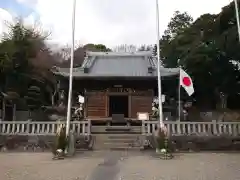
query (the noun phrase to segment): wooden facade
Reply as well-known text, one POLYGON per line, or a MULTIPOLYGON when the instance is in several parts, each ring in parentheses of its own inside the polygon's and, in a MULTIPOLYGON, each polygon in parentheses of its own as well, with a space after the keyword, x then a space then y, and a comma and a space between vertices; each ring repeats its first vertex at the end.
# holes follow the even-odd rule
POLYGON ((141 90, 137 89, 125 88, 121 88, 115 87, 117 88, 108 88, 103 91, 96 91, 90 90, 86 91, 86 98, 85 111, 86 117, 93 118, 104 118, 111 117, 112 115, 109 110, 110 108, 110 97, 115 96, 123 97, 127 97, 127 101, 128 101, 126 105, 128 109, 127 117, 130 118, 136 118, 138 112, 151 112, 151 108, 153 97, 154 94, 152 89, 141 90))

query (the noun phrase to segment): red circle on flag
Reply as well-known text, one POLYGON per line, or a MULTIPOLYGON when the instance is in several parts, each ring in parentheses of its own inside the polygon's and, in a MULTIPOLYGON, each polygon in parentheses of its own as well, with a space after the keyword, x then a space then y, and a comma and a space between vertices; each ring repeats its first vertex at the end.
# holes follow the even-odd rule
POLYGON ((189 86, 193 83, 191 83, 191 79, 188 77, 183 77, 182 81, 185 86, 189 86))

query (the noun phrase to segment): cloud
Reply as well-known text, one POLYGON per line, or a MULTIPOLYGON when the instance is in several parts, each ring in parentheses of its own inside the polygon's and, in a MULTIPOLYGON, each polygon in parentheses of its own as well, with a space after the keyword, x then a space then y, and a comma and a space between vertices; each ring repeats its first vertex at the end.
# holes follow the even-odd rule
MULTIPOLYGON (((82 44, 89 43, 102 43, 111 46, 122 44, 152 44, 156 42, 156 29, 155 4, 155 0, 80 0, 82 1, 77 0, 76 13, 76 24, 75 39, 82 44)), ((51 42, 65 44, 71 42, 72 14, 72 0, 18 0, 19 2, 29 6, 34 9, 35 13, 30 15, 32 19, 36 18, 37 13, 39 20, 42 24, 43 28, 52 32, 51 42)), ((220 12, 221 8, 229 3, 229 0, 218 0, 217 4, 216 1, 204 0, 200 1, 186 0, 176 1, 178 0, 170 0, 166 1, 159 1, 160 19, 160 30, 162 33, 165 29, 175 10, 186 11, 195 18, 196 18, 205 13, 216 13, 220 12)))
MULTIPOLYGON (((101 43, 109 45, 124 44, 151 44, 156 42, 155 11, 155 0, 83 0, 77 1, 76 14, 76 39, 83 43, 93 42, 94 43, 101 43)), ((72 4, 72 0, 38 0, 36 6, 36 10, 39 14, 42 23, 53 31, 53 41, 69 43, 71 39, 71 26, 72 4)), ((186 11, 195 18, 204 13, 218 13, 221 9, 221 7, 228 4, 230 0, 218 0, 218 2, 206 0, 199 1, 185 0, 178 1, 169 0, 167 1, 159 1, 160 19, 160 31, 163 32, 175 10, 186 11)))
MULTIPOLYGON (((0 7, 0 41, 1 39, 1 35, 3 35, 3 33, 7 33, 9 29, 9 25, 14 23, 15 19, 18 16, 16 15, 10 14, 9 12, 4 9, 1 9, 0 7)), ((23 21, 25 25, 30 26, 35 26, 36 22, 36 17, 35 19, 34 13, 29 15, 28 16, 23 18, 23 21)))
MULTIPOLYGON (((0 35, 2 35, 3 32, 7 32, 8 28, 7 24, 12 22, 13 20, 12 16, 9 12, 5 10, 0 8, 0 35)), ((0 38, 1 41, 1 36, 0 38)))
POLYGON ((16 0, 18 3, 23 4, 30 7, 36 6, 34 5, 39 1, 37 0, 16 0))

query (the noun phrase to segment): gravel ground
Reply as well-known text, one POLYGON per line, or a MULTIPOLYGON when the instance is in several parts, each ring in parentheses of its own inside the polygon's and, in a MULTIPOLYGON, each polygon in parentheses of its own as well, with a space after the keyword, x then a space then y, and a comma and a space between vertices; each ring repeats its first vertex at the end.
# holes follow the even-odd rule
POLYGON ((51 160, 51 153, 0 153, 0 180, 240 180, 240 154, 234 153, 225 154, 223 153, 200 153, 178 154, 171 160, 160 160, 148 153, 132 152, 120 152, 99 151, 95 152, 91 152, 79 153, 76 157, 63 160, 51 160))
POLYGON ((137 156, 124 160, 121 164, 121 171, 118 176, 123 180, 240 180, 240 154, 206 153, 189 154, 180 154, 176 155, 174 159, 170 160, 162 160, 147 156, 137 156))
POLYGON ((87 177, 99 163, 101 163, 102 159, 101 157, 91 156, 84 157, 78 156, 75 158, 71 158, 63 160, 52 160, 52 155, 49 153, 8 153, 4 154, 0 154, 0 180, 85 180, 87 177))

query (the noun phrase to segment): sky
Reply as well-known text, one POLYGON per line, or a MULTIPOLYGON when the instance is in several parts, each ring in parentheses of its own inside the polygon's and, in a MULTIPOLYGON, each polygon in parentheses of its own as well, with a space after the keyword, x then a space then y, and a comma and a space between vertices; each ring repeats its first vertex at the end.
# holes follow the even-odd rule
MULTIPOLYGON (((77 0, 76 11, 75 38, 76 44, 96 43, 100 44, 101 43, 111 47, 122 44, 132 44, 136 45, 151 44, 155 44, 157 38, 156 33, 156 11, 155 0, 77 0)), ((49 42, 56 44, 65 45, 71 43, 72 15, 72 5, 73 0, 0 0, 0 35, 8 30, 6 22, 13 22, 14 18, 19 16, 23 18, 26 25, 36 25, 52 34, 49 38, 49 42)), ((177 9, 181 12, 187 11, 194 19, 205 13, 219 13, 222 7, 229 4, 231 0, 203 0, 199 1, 193 0, 159 0, 159 10, 160 34, 162 34, 166 28, 173 14, 177 9)))

